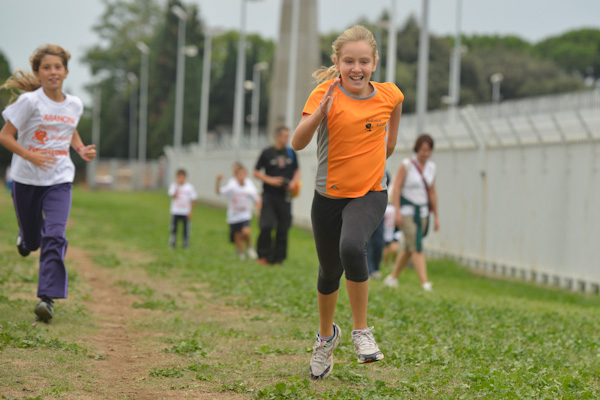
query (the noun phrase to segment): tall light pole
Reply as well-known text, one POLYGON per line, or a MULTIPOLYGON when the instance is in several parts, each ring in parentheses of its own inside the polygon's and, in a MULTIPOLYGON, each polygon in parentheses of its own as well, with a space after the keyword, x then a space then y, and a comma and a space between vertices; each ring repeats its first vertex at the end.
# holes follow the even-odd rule
POLYGON ((291 26, 290 47, 290 57, 288 65, 288 83, 286 107, 286 125, 291 131, 295 131, 295 119, 294 117, 297 113, 295 109, 296 81, 297 70, 298 40, 299 22, 300 0, 291 0, 292 2, 291 26))
POLYGON ((388 45, 387 52, 386 75, 386 82, 395 82, 396 68, 396 40, 397 36, 396 27, 396 0, 391 0, 391 6, 388 25, 388 45))
POLYGON ((417 89, 417 102, 416 106, 417 118, 417 136, 425 131, 425 122, 427 110, 427 97, 429 46, 428 23, 428 16, 429 0, 423 0, 422 21, 420 29, 418 60, 417 89))
POLYGON ((236 71, 235 94, 234 105, 233 128, 233 142, 236 154, 236 160, 240 161, 240 148, 244 117, 244 85, 245 79, 246 57, 246 5, 247 1, 261 1, 259 0, 241 0, 240 34, 238 49, 236 71))
POLYGON ((174 5, 170 10, 179 18, 178 30, 177 53, 176 87, 175 111, 174 132, 174 151, 179 152, 181 148, 182 140, 183 110, 184 87, 185 67, 185 56, 184 52, 185 40, 185 34, 187 14, 180 6, 174 5))
POLYGON ((90 164, 87 169, 87 179, 88 183, 92 189, 95 189, 97 185, 96 182, 96 176, 98 160, 101 153, 100 148, 100 134, 101 112, 101 87, 99 82, 94 92, 94 105, 92 117, 92 143, 96 145, 98 155, 90 164))
POLYGON ((448 115, 450 123, 455 124, 457 116, 456 112, 460 99, 460 75, 462 51, 461 38, 461 30, 462 0, 456 0, 456 30, 454 46, 453 50, 451 52, 449 74, 449 89, 448 96, 443 96, 442 101, 448 105, 448 115))
POLYGON ((127 77, 130 83, 130 94, 129 127, 129 161, 132 162, 135 158, 136 148, 135 150, 136 143, 137 117, 136 113, 137 105, 137 88, 138 80, 137 76, 133 72, 127 73, 127 77))
POLYGON ((141 42, 137 42, 137 47, 141 53, 140 91, 139 114, 138 162, 140 165, 144 165, 146 161, 147 121, 148 86, 148 78, 149 54, 150 50, 146 44, 140 41, 141 42))
POLYGON ((462 50, 461 39, 461 24, 462 4, 462 0, 456 0, 456 31, 454 47, 452 54, 450 73, 450 86, 449 95, 455 107, 458 106, 460 98, 460 75, 462 50))
POLYGON ((495 116, 499 116, 499 105, 501 97, 500 90, 500 86, 505 76, 501 73, 495 73, 490 76, 490 81, 492 84, 492 102, 495 116))
POLYGON ((208 112, 209 95, 210 85, 211 62, 212 50, 212 38, 213 32, 209 29, 205 29, 205 36, 203 58, 202 81, 201 94, 200 117, 199 126, 200 124, 198 142, 202 151, 206 152, 207 140, 208 112))
POLYGON ((252 105, 251 135, 251 145, 254 147, 258 147, 259 114, 260 98, 260 92, 261 72, 267 69, 269 65, 267 62, 259 62, 254 65, 253 70, 253 82, 252 105))

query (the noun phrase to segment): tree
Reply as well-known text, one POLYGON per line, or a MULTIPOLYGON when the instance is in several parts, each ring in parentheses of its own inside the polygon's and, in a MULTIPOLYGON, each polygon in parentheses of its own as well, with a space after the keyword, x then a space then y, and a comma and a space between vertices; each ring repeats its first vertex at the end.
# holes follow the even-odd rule
MULTIPOLYGON (((96 87, 100 86, 102 95, 101 104, 101 136, 99 153, 104 157, 124 157, 128 156, 129 118, 129 97, 138 93, 130 91, 132 87, 126 78, 129 71, 139 76, 140 62, 140 53, 136 45, 139 40, 149 43, 153 33, 151 28, 156 25, 160 15, 160 9, 157 4, 156 0, 104 0, 106 9, 98 24, 93 27, 102 40, 101 44, 93 46, 86 52, 83 60, 90 65, 93 74, 97 76, 101 72, 108 76, 101 82, 92 85, 88 88, 94 93, 96 87)), ((82 136, 92 136, 87 132, 81 131, 82 136)))
POLYGON ((559 36, 549 38, 535 45, 535 54, 539 57, 548 58, 554 61, 558 65, 570 72, 576 72, 581 76, 591 76, 596 79, 600 79, 600 29, 580 29, 582 30, 571 31, 559 36))
MULTIPOLYGON (((4 84, 5 81, 10 77, 11 73, 10 67, 8 61, 3 53, 0 50, 0 85, 4 84)), ((0 146, 0 178, 4 176, 5 168, 9 165, 11 161, 12 153, 2 146, 0 146)), ((4 110, 8 103, 10 97, 10 93, 3 89, 0 93, 0 110, 4 110)))

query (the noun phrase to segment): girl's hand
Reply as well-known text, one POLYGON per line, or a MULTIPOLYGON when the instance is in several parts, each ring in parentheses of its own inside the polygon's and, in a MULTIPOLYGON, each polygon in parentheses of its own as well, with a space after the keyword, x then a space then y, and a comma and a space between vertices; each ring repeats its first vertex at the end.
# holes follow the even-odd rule
POLYGON ((96 157, 97 153, 95 149, 96 146, 92 144, 92 145, 85 146, 79 153, 81 158, 85 161, 88 162, 92 161, 96 157))
POLYGON ((321 112, 325 115, 329 114, 330 111, 332 106, 333 96, 334 91, 337 85, 339 84, 340 80, 339 78, 336 78, 330 85, 328 89, 325 93, 321 102, 320 105, 321 112))
POLYGON ((438 215, 435 215, 434 224, 434 231, 438 231, 439 229, 439 220, 437 216, 438 215))
POLYGON ((27 156, 27 161, 31 162, 37 167, 45 171, 50 170, 57 161, 56 157, 48 155, 46 150, 37 151, 29 152, 27 156))
POLYGON ((403 216, 399 213, 401 212, 396 212, 395 221, 397 227, 401 228, 402 226, 403 220, 403 216))

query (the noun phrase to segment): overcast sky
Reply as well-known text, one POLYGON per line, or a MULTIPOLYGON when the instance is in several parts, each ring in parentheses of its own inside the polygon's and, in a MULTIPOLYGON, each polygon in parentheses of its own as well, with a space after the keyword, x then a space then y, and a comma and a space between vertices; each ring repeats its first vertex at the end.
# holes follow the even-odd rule
MULTIPOLYGON (((91 27, 98 22, 104 8, 102 0, 0 0, 2 7, 2 21, 0 25, 0 50, 8 59, 11 69, 29 69, 28 58, 37 46, 44 43, 57 43, 72 52, 72 60, 69 66, 70 74, 65 84, 66 91, 79 96, 87 103, 89 97, 82 87, 90 80, 89 68, 78 61, 86 50, 100 40, 91 27)), ((533 43, 575 29, 586 27, 600 28, 600 0, 463 0, 462 31, 466 34, 513 34, 533 43)), ((389 9, 393 0, 317 0, 318 25, 320 32, 341 31, 363 17, 374 22, 385 9, 389 9)), ((271 38, 277 38, 281 0, 255 0, 247 2, 247 31, 271 38)), ((184 3, 195 3, 199 5, 201 17, 208 26, 235 29, 239 28, 241 2, 246 0, 184 0, 184 3)), ((429 28, 432 33, 442 35, 456 33, 456 0, 429 0, 429 28)), ((396 13, 399 26, 412 14, 420 19, 423 0, 396 0, 396 13)))

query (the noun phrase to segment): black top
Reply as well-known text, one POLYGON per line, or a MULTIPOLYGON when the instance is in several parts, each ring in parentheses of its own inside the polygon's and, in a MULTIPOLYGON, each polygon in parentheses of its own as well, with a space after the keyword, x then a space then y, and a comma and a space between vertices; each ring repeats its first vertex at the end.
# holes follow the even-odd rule
POLYGON ((263 182, 263 189, 265 193, 278 194, 285 195, 285 189, 288 183, 293 177, 295 172, 299 167, 295 151, 289 147, 279 150, 272 146, 263 150, 256 164, 255 169, 259 171, 264 168, 264 173, 269 176, 280 176, 285 179, 285 183, 283 187, 275 187, 263 182))

